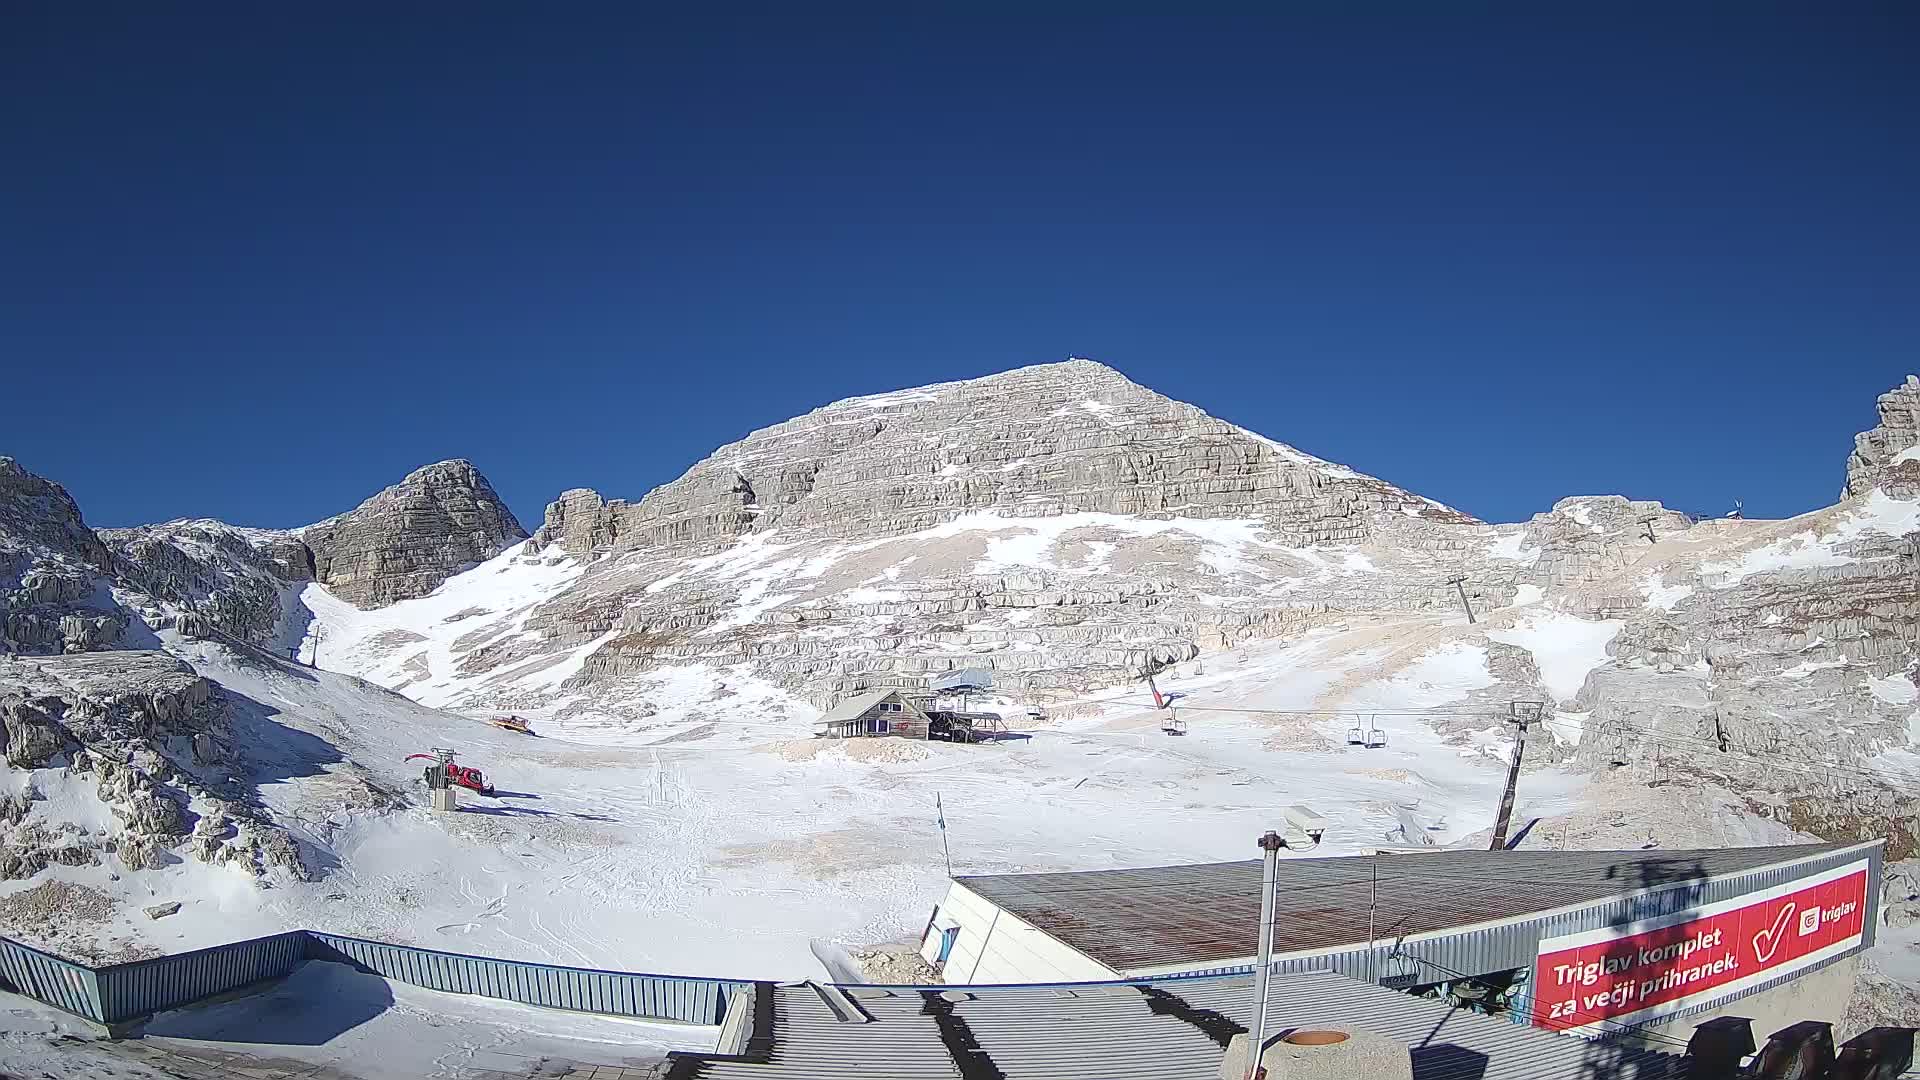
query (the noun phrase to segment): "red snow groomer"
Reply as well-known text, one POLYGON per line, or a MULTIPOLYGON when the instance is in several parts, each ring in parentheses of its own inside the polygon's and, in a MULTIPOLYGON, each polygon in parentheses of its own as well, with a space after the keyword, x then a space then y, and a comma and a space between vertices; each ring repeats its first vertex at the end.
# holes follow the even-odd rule
POLYGON ((483 795, 492 796, 495 791, 494 786, 484 778, 480 769, 455 764, 452 751, 437 749, 435 753, 410 755, 404 760, 424 759, 435 763, 424 770, 424 777, 429 787, 436 787, 434 773, 440 769, 444 769, 447 783, 472 790, 483 795))

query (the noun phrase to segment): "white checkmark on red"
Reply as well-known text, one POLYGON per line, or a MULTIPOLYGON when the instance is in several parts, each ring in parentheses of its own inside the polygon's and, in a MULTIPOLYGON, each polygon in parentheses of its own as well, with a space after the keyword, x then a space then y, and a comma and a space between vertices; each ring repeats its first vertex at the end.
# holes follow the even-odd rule
POLYGON ((1752 939, 1758 963, 1763 964, 1770 962, 1781 942, 1781 933, 1796 909, 1796 904, 1790 902, 1779 913, 1771 928, 1757 932, 1752 939))

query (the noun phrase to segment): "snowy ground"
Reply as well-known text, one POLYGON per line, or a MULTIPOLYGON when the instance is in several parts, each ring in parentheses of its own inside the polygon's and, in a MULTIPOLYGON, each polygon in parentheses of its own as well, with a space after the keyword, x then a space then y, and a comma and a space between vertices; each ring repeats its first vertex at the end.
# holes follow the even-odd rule
MULTIPOLYGON (((1211 655, 1200 672, 1168 673, 1161 689, 1181 694, 1188 735, 1169 737, 1139 693, 1101 695, 1027 737, 979 747, 893 740, 814 741, 804 706, 783 722, 743 704, 739 719, 660 746, 597 731, 595 745, 508 733, 351 678, 165 636, 168 646, 246 703, 239 712, 256 759, 248 767, 267 805, 307 843, 326 872, 321 881, 260 889, 239 873, 188 861, 158 873, 109 876, 105 867, 58 868, 50 872, 121 897, 127 913, 96 930, 174 951, 291 927, 308 927, 451 950, 593 967, 760 978, 819 977, 812 942, 857 946, 915 936, 947 879, 932 801, 942 798, 955 873, 1102 868, 1253 857, 1255 837, 1279 824, 1279 808, 1304 801, 1334 822, 1320 853, 1354 852, 1378 843, 1460 839, 1490 825, 1503 777, 1504 740, 1451 746, 1414 710, 1449 705, 1488 683, 1484 649, 1457 642, 1443 619, 1397 626, 1366 625, 1211 655), (466 794, 459 815, 428 812, 418 763, 405 756, 448 745, 498 785, 495 799, 466 794), (1246 712, 1334 707, 1373 710, 1390 743, 1370 751, 1346 746, 1344 719, 1246 712), (1415 662, 1375 673, 1370 665, 1406 635, 1436 635, 1436 644, 1415 662), (180 899, 180 914, 149 923, 138 907, 180 899), (399 794, 408 806, 386 811, 365 795, 369 787, 399 794)), ((1581 780, 1552 770, 1528 775, 1519 803, 1522 817, 1572 812, 1581 780)))

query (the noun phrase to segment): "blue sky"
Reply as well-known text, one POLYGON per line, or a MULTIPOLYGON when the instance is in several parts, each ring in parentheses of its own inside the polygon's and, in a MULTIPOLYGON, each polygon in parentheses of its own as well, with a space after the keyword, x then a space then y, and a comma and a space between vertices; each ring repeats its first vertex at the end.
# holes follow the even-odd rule
POLYGON ((707 19, 648 5, 11 5, 0 22, 0 451, 69 486, 96 526, 193 516, 286 527, 342 511, 422 462, 473 458, 530 526, 558 491, 584 485, 633 499, 745 432, 841 397, 1084 355, 1233 421, 1493 520, 1519 520, 1570 494, 1614 491, 1697 510, 1788 516, 1833 500, 1853 433, 1873 423, 1873 397, 1920 367, 1920 145, 1911 127, 1920 103, 1920 7, 1625 4, 1609 11, 1466 3, 1167 17, 1058 6, 733 7, 707 19))

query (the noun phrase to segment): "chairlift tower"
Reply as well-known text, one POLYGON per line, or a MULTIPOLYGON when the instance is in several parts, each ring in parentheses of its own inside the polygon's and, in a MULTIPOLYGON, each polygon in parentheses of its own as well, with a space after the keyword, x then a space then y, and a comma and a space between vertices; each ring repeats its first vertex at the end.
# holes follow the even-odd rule
POLYGON ((1468 578, 1464 574, 1450 578, 1447 583, 1456 587, 1460 599, 1466 614, 1469 624, 1474 624, 1476 620, 1475 614, 1471 606, 1470 601, 1464 589, 1464 583, 1468 578))
POLYGON ((426 768, 431 808, 437 812, 455 812, 458 808, 457 787, 451 783, 449 767, 454 760, 454 750, 436 747, 431 750, 437 763, 426 768))
POLYGON ((1509 770, 1489 849, 1494 851, 1505 850, 1527 733, 1531 724, 1542 719, 1545 702, 1510 702, 1509 722, 1516 728, 1509 770))

